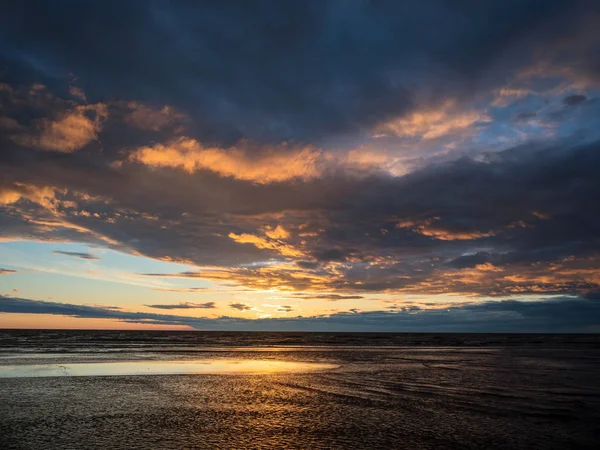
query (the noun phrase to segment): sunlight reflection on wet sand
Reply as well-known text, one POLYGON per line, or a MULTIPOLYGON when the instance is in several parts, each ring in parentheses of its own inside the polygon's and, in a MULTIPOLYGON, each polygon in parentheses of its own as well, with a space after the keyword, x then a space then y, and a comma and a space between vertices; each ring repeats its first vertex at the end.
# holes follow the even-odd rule
POLYGON ((205 360, 183 361, 144 361, 97 363, 40 364, 32 365, 8 365, 0 366, 0 378, 39 377, 84 376, 112 376, 145 375, 196 374, 264 374, 288 372, 311 372, 332 369, 339 367, 338 365, 284 361, 262 360, 247 360, 225 359, 213 360, 207 359, 205 360))

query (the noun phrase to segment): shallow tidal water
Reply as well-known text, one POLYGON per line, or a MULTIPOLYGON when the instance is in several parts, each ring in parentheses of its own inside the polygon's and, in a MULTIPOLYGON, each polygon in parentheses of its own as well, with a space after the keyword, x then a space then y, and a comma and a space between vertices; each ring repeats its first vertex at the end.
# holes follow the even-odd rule
POLYGON ((0 331, 0 448, 31 449, 254 449, 359 449, 382 448, 407 449, 600 449, 600 336, 588 335, 411 335, 276 333, 60 332, 0 331))

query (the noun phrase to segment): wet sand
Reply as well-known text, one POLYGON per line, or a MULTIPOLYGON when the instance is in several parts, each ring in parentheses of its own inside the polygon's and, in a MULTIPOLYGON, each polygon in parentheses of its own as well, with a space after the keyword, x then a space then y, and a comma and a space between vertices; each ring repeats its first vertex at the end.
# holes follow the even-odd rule
MULTIPOLYGON (((597 337, 530 339, 501 338, 463 337, 460 345, 439 345, 439 339, 421 336, 417 344, 397 345, 409 338, 363 337, 364 346, 356 345, 362 338, 354 336, 332 346, 330 337, 296 337, 304 342, 280 345, 291 336, 241 338, 242 347, 231 347, 231 339, 200 336, 195 341, 190 337, 159 335, 154 341, 148 335, 140 341, 115 339, 115 335, 93 339, 64 333, 52 339, 29 336, 17 346, 14 334, 1 339, 0 372, 16 366, 65 366, 148 365, 171 368, 199 364, 216 367, 220 365, 263 366, 262 370, 248 373, 120 375, 69 376, 65 373, 49 376, 0 378, 0 448, 44 449, 55 448, 167 449, 190 448, 323 449, 327 448, 486 449, 600 449, 600 348, 597 337), (311 371, 296 370, 306 364, 325 364, 311 371), (279 371, 263 370, 270 365, 279 371)), ((457 341, 448 335, 446 342, 457 341)))

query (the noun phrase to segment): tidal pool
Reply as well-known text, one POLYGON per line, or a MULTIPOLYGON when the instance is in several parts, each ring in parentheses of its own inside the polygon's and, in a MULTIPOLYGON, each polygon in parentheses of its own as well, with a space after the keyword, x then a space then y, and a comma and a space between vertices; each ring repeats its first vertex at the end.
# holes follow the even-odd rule
POLYGON ((203 360, 181 361, 144 361, 46 364, 0 365, 0 378, 51 377, 76 376, 112 376, 145 375, 198 374, 264 374, 290 372, 312 372, 333 369, 339 365, 287 361, 259 360, 210 359, 203 360))

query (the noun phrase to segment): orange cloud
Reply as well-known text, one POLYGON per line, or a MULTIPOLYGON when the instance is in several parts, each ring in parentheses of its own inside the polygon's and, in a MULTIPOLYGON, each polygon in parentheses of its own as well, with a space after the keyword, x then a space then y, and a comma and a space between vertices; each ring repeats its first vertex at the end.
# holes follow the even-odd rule
POLYGON ((435 217, 420 221, 415 221, 408 219, 400 221, 396 224, 396 228, 407 228, 414 232, 440 240, 446 241, 455 240, 468 240, 477 239, 494 235, 491 231, 487 232, 482 232, 474 230, 462 231, 449 230, 435 224, 440 218, 438 217, 435 217))
MULTIPOLYGON (((40 206, 45 210, 40 214, 34 214, 23 210, 19 211, 21 219, 32 225, 40 232, 49 232, 60 229, 68 229, 92 237, 96 240, 103 242, 108 246, 124 248, 121 243, 89 228, 70 222, 68 215, 61 211, 65 205, 72 207, 75 203, 71 201, 65 201, 60 197, 68 191, 48 186, 38 186, 21 183, 16 183, 6 186, 0 186, 0 205, 9 206, 25 199, 40 206)), ((127 249, 131 254, 138 254, 134 249, 127 249)), ((84 215, 91 216, 89 213, 85 214, 77 212, 73 215, 84 215)), ((102 218, 97 214, 93 214, 98 219, 102 218)), ((12 240, 18 236, 11 236, 12 240)), ((80 197, 86 197, 85 193, 80 197)), ((47 240, 52 241, 49 237, 47 240)))
POLYGON ((424 140, 436 139, 451 134, 467 131, 479 122, 489 122, 490 118, 484 112, 478 111, 463 111, 459 110, 455 102, 450 100, 438 106, 422 110, 416 111, 408 115, 385 123, 376 127, 375 132, 376 137, 390 135, 402 137, 417 137, 424 140))
POLYGON ((54 188, 46 187, 47 186, 41 187, 20 183, 16 183, 6 187, 0 187, 0 205, 7 205, 15 203, 22 199, 26 199, 39 204, 44 207, 50 209, 54 208, 55 192, 54 188))
POLYGON ((503 272, 503 269, 495 266, 490 263, 476 265, 475 267, 462 269, 457 272, 449 272, 445 274, 446 277, 451 278, 454 282, 466 285, 478 285, 491 280, 495 276, 494 272, 503 272))
POLYGON ((279 151, 271 150, 262 155, 251 159, 244 150, 237 148, 224 149, 218 148, 206 148, 194 139, 182 137, 167 144, 157 144, 151 147, 139 148, 128 157, 130 161, 138 162, 155 167, 164 167, 179 168, 191 173, 201 170, 210 170, 223 176, 260 183, 280 182, 295 179, 307 179, 314 178, 320 175, 321 171, 318 166, 321 153, 310 147, 287 151, 279 151))
POLYGON ((494 234, 491 232, 467 231, 462 231, 458 232, 432 228, 420 228, 418 232, 423 235, 432 237, 436 239, 445 241, 456 240, 469 240, 492 236, 494 234))
POLYGON ((271 239, 287 239, 290 235, 290 233, 283 228, 283 227, 279 225, 274 229, 269 229, 265 232, 266 236, 270 238, 271 239))
POLYGON ((264 266, 250 267, 234 267, 230 268, 216 267, 203 267, 198 270, 171 274, 139 274, 145 276, 151 276, 171 278, 185 278, 202 279, 217 282, 234 283, 253 290, 302 291, 318 291, 330 289, 330 284, 338 280, 340 276, 331 272, 316 273, 312 271, 301 269, 291 263, 282 263, 264 266))
MULTIPOLYGON (((268 237, 266 238, 246 233, 240 234, 230 233, 228 237, 236 242, 246 244, 251 244, 260 249, 266 249, 273 250, 286 257, 300 257, 305 256, 303 252, 293 246, 282 241, 281 238, 283 232, 277 232, 273 230, 267 232, 267 237, 270 232, 272 236, 279 236, 279 238, 268 237)), ((289 232, 286 236, 289 236, 289 232)))
POLYGON ((11 138, 14 142, 22 146, 66 153, 71 153, 80 149, 98 138, 98 134, 102 129, 104 121, 109 114, 106 105, 100 103, 93 105, 79 105, 60 115, 56 120, 44 119, 35 120, 35 129, 33 134, 22 133, 14 135, 11 138))

